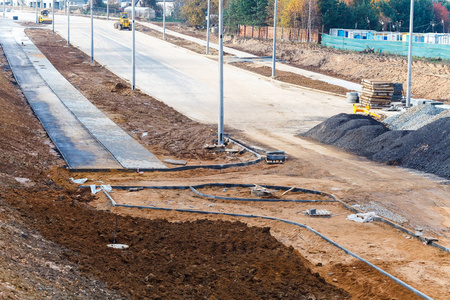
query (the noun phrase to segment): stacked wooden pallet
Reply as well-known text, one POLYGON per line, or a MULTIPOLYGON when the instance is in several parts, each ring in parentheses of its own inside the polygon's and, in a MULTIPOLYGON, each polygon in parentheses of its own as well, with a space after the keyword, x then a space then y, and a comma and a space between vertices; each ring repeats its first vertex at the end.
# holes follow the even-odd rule
POLYGON ((360 103, 364 105, 369 104, 370 107, 374 107, 389 106, 391 102, 391 98, 394 92, 393 84, 392 82, 377 80, 372 80, 362 79, 362 93, 360 97, 360 103))

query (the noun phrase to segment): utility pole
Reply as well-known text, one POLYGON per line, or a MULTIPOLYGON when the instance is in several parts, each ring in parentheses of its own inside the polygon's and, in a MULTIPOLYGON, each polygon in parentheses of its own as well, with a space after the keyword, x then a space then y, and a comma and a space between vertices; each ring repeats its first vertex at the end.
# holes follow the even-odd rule
POLYGON ((70 47, 70 3, 71 2, 67 1, 68 10, 67 14, 68 26, 68 34, 67 43, 70 47))
POLYGON ((54 10, 55 0, 52 0, 52 32, 54 35, 55 31, 54 24, 55 23, 54 14, 54 10))
POLYGON ((274 23, 273 42, 273 46, 272 65, 272 77, 275 77, 276 71, 276 45, 277 27, 277 0, 275 0, 274 7, 274 23))
POLYGON ((310 0, 309 3, 308 21, 308 29, 309 43, 311 43, 311 15, 311 10, 312 0, 310 0))
POLYGON ((7 0, 3 0, 3 18, 5 18, 5 1, 7 0))
POLYGON ((36 5, 35 9, 36 19, 36 26, 38 23, 38 4, 37 0, 35 2, 35 7, 36 5))
POLYGON ((135 90, 135 0, 132 0, 132 80, 131 89, 134 90, 135 90))
POLYGON ((94 63, 94 39, 93 22, 93 0, 90 0, 90 6, 91 24, 91 58, 90 62, 93 63, 94 63))
POLYGON ((166 1, 164 0, 163 3, 163 40, 165 40, 165 22, 166 6, 166 1))
POLYGON ((224 114, 223 109, 224 111, 223 96, 223 0, 219 0, 219 109, 218 132, 218 145, 224 145, 224 114))
POLYGON ((407 82, 407 92, 406 107, 410 107, 411 103, 411 81, 412 61, 412 48, 413 36, 414 6, 414 0, 411 0, 410 9, 410 21, 409 36, 409 40, 408 61, 407 82))
POLYGON ((109 0, 107 0, 107 20, 109 20, 109 0))
POLYGON ((210 26, 210 0, 208 0, 207 11, 207 34, 206 49, 206 53, 208 56, 209 52, 209 42, 210 26))

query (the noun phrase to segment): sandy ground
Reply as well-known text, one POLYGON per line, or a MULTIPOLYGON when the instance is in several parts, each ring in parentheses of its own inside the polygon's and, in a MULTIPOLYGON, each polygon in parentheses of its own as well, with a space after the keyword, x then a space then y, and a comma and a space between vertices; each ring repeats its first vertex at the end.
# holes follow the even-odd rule
MULTIPOLYGON (((91 173, 69 174, 59 169, 47 170, 52 166, 62 164, 48 154, 41 164, 32 161, 28 166, 36 175, 21 173, 20 159, 12 160, 1 168, 9 180, 8 187, 23 187, 25 191, 3 193, 1 197, 30 216, 31 224, 48 238, 74 251, 73 260, 85 274, 93 274, 128 296, 132 287, 118 284, 122 276, 131 276, 127 272, 117 273, 115 268, 95 270, 86 263, 96 263, 94 254, 102 251, 89 252, 79 245, 85 243, 105 243, 111 240, 112 216, 105 212, 106 223, 83 203, 92 201, 90 206, 100 210, 107 209, 116 214, 154 220, 157 228, 165 223, 157 220, 164 219, 176 224, 186 224, 185 233, 196 220, 205 219, 224 221, 237 221, 231 217, 212 217, 200 215, 118 208, 111 208, 103 196, 92 197, 68 183, 68 177, 88 177, 91 184, 100 181, 114 185, 190 185, 196 183, 219 182, 270 184, 301 187, 332 192, 349 204, 362 204, 374 201, 407 219, 404 225, 410 228, 423 226, 427 235, 439 237, 443 244, 450 246, 447 238, 449 222, 448 187, 411 172, 370 162, 341 151, 287 135, 276 135, 260 130, 236 134, 250 145, 259 141, 259 147, 285 149, 289 156, 286 165, 261 165, 227 170, 200 170, 175 173, 91 173), (30 181, 36 186, 37 192, 21 185, 30 181), (94 224, 94 232, 82 230, 84 224, 94 224), (12 179, 11 171, 16 173, 29 181, 12 179), (66 238, 60 234, 63 229, 71 233, 66 238), (70 206, 75 206, 79 212, 71 211, 70 206), (115 276, 104 276, 112 271, 115 276)), ((330 219, 307 218, 301 212, 312 207, 306 204, 290 203, 266 204, 214 201, 198 197, 189 192, 142 192, 115 192, 111 194, 118 203, 150 204, 168 207, 191 207, 208 210, 241 212, 281 217, 307 224, 434 298, 449 299, 450 261, 449 254, 427 246, 386 225, 377 223, 359 224, 344 219, 350 212, 335 204, 313 204, 317 208, 325 208, 334 214, 330 219)), ((270 227, 270 234, 285 245, 291 246, 309 261, 307 265, 322 276, 326 282, 344 289, 356 299, 414 299, 414 295, 307 231, 282 223, 258 219, 238 219, 249 225, 259 227, 270 227)), ((120 218, 120 240, 135 245, 136 238, 148 238, 142 229, 131 228, 139 219, 120 218)), ((190 275, 203 276, 205 271, 191 273, 201 264, 201 257, 194 256, 198 261, 190 262, 189 273, 181 274, 177 266, 165 265, 160 268, 172 272, 182 280, 190 275)), ((239 234, 243 228, 235 224, 213 222, 217 235, 222 230, 239 234)), ((32 148, 41 153, 51 153, 45 137, 41 132, 41 137, 37 139, 41 146, 32 148)), ((225 194, 243 196, 247 191, 224 191, 209 190, 208 193, 225 194)), ((190 151, 182 154, 179 158, 202 157, 194 146, 190 151)), ((281 275, 267 276, 267 280, 288 280, 287 272, 279 271, 281 275)), ((128 254, 115 257, 115 262, 131 264, 128 254)), ((158 291, 173 288, 150 281, 150 285, 158 291)), ((157 144, 162 153, 170 153, 170 146, 162 142, 157 144)), ((75 64, 68 67, 74 70, 92 67, 80 62, 76 69, 75 64)), ((101 109, 107 113, 114 107, 104 101, 101 109)), ((16 157, 16 148, 5 148, 11 157, 16 157)), ((170 132, 177 125, 168 121, 166 130, 170 132)), ((123 117, 124 123, 134 122, 131 115, 123 117)), ((213 239, 198 244, 209 246, 213 239)), ((68 58, 54 54, 54 60, 68 58)), ((169 118, 183 118, 174 112, 169 118)), ((19 290, 20 281, 13 284, 15 290, 19 290)), ((152 255, 147 253, 137 252, 131 255, 152 255)), ((226 244, 225 249, 233 249, 233 244, 226 244)), ((273 246, 280 253, 286 250, 273 246)), ((248 233, 256 236, 258 229, 248 233)), ((235 270, 241 264, 234 261, 235 270)), ((89 76, 90 72, 83 72, 83 76, 89 76)), ((267 253, 274 259, 278 255, 267 253)), ((205 233, 213 227, 205 227, 205 233)), ((61 51, 55 46, 54 53, 61 51)), ((263 231, 265 238, 271 237, 263 231)), ((245 296, 244 285, 240 285, 245 296)), ((224 274, 232 271, 223 269, 224 274)), ((27 157, 37 156, 30 153, 27 157)), ((135 100, 140 101, 138 94, 135 100)))

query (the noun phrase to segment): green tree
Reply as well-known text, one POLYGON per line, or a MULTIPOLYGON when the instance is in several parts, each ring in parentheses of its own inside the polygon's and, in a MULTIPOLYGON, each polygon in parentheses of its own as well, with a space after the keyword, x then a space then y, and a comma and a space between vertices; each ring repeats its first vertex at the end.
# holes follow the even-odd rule
POLYGON ((351 11, 353 23, 357 24, 357 28, 362 29, 378 30, 381 27, 379 21, 379 11, 376 5, 369 0, 355 0, 349 7, 351 11))
POLYGON ((225 15, 227 19, 227 23, 234 24, 246 25, 251 26, 262 26, 266 25, 268 0, 229 0, 225 15))
POLYGON ((340 2, 337 0, 318 0, 319 11, 321 16, 322 24, 325 30, 329 30, 331 28, 353 28, 354 24, 352 15, 351 11, 345 2, 340 2))
MULTIPOLYGON (((386 16, 390 18, 394 24, 399 24, 401 21, 401 28, 403 31, 407 31, 409 27, 410 13, 410 0, 391 0, 380 3, 381 12, 386 16)), ((433 12, 432 0, 414 0, 414 32, 423 32, 431 29, 430 25, 433 20, 434 15, 433 12)))

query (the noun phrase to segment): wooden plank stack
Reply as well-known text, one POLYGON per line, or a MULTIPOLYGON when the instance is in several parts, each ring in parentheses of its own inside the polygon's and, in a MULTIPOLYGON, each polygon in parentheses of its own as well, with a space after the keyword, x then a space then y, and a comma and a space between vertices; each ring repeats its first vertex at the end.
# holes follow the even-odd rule
POLYGON ((360 97, 360 103, 364 105, 369 104, 370 107, 378 107, 389 106, 391 102, 391 98, 394 92, 394 88, 392 82, 378 80, 374 80, 362 79, 362 93, 360 97))

